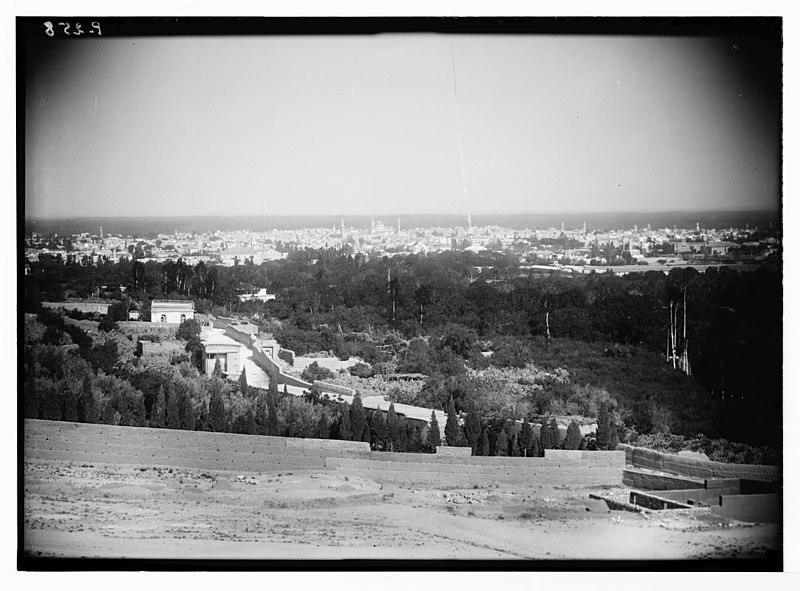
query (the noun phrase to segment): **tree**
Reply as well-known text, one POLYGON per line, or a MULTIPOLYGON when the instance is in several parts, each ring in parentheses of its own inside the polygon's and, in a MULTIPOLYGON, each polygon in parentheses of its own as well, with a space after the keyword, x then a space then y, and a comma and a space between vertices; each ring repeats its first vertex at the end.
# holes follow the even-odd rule
POLYGON ((277 407, 273 393, 268 393, 267 396, 268 413, 267 426, 267 434, 271 436, 276 436, 280 434, 280 426, 277 407))
POLYGON ((105 332, 110 332, 118 329, 118 325, 116 321, 107 315, 102 318, 98 324, 98 330, 105 332))
POLYGON ((611 416, 611 408, 609 402, 605 401, 601 403, 598 415, 598 423, 596 439, 596 444, 599 449, 615 449, 618 442, 616 434, 616 427, 611 416))
POLYGON ((525 417, 521 430, 519 438, 519 444, 523 451, 523 456, 528 457, 528 451, 532 446, 534 439, 533 429, 528 421, 527 417, 525 417))
POLYGON ((501 456, 508 456, 508 437, 505 426, 500 430, 496 442, 496 455, 501 456))
POLYGON ((472 447, 473 455, 477 455, 476 454, 482 429, 480 417, 474 405, 474 402, 471 398, 468 405, 468 410, 465 425, 465 434, 470 445, 472 447))
POLYGON ((188 392, 185 390, 181 393, 180 402, 181 419, 180 428, 186 430, 195 430, 195 417, 191 399, 188 392))
POLYGON ((249 394, 249 386, 247 382, 246 372, 246 368, 242 366, 242 370, 240 374, 239 381, 239 388, 243 396, 247 397, 249 394))
POLYGON ((324 413, 320 417, 317 427, 317 431, 319 439, 328 439, 330 436, 330 430, 328 422, 326 417, 324 413))
POLYGON ((182 426, 182 392, 179 392, 176 387, 171 387, 167 396, 166 415, 166 427, 170 429, 180 429, 182 426))
POLYGON ((151 411, 150 427, 164 428, 166 424, 166 400, 163 384, 159 388, 155 404, 151 411))
POLYGON ((371 441, 371 432, 369 424, 365 422, 364 427, 362 434, 361 441, 364 442, 370 443, 371 441))
POLYGON ((546 419, 544 419, 541 424, 539 441, 541 450, 553 449, 552 433, 549 427, 548 423, 546 419))
POLYGON ((255 433, 259 435, 268 435, 268 412, 266 398, 265 394, 262 393, 257 396, 255 403, 256 407, 255 419, 256 427, 255 433))
POLYGON ((376 441, 376 446, 379 450, 383 448, 388 437, 388 427, 386 419, 383 412, 380 410, 376 410, 373 416, 372 428, 376 441))
POLYGON ((223 377, 223 373, 221 367, 221 363, 219 358, 217 358, 215 362, 215 363, 212 375, 216 378, 221 378, 223 377))
POLYGON ((353 433, 351 428, 350 413, 346 409, 341 412, 339 419, 339 427, 338 431, 340 440, 348 441, 353 439, 353 433))
POLYGON ((70 377, 65 380, 65 387, 63 390, 63 397, 62 401, 63 407, 63 421, 77 422, 78 418, 77 400, 83 384, 74 377, 70 377))
POLYGON ((181 322, 176 332, 176 337, 181 340, 187 340, 193 337, 199 337, 201 330, 199 322, 194 317, 181 322))
POLYGON ((427 443, 434 453, 437 447, 441 445, 441 437, 440 430, 436 416, 435 411, 432 411, 431 418, 429 425, 429 429, 427 439, 427 443))
POLYGON ((578 450, 582 440, 582 436, 577 422, 573 420, 570 423, 567 430, 564 442, 564 449, 569 450, 578 450))
POLYGON ((123 302, 114 302, 108 307, 107 317, 114 321, 128 321, 128 306, 123 302))
POLYGON ((557 422, 553 416, 548 423, 547 427, 550 432, 550 437, 552 449, 560 449, 561 439, 560 434, 557 422))
POLYGON ((390 403, 387 415, 387 424, 388 438, 390 449, 390 451, 394 451, 394 446, 400 443, 400 426, 399 419, 395 411, 394 404, 390 403))
POLYGON ((489 445, 488 432, 485 428, 482 433, 481 439, 479 447, 477 451, 477 455, 484 456, 489 456, 489 445))
POLYGON ((350 421, 352 437, 354 441, 360 441, 364 429, 364 425, 366 421, 366 416, 362 404, 360 394, 356 392, 350 410, 350 421))
POLYGON ((302 373, 301 378, 308 382, 313 382, 318 380, 323 381, 335 377, 335 374, 330 370, 319 365, 317 361, 313 361, 302 373))
POLYGON ((445 429, 445 434, 447 445, 457 446, 460 435, 460 429, 453 399, 451 396, 448 406, 447 413, 447 419, 445 429))
POLYGON ((212 392, 209 403, 209 422, 210 430, 214 432, 225 432, 227 427, 226 422, 226 417, 224 403, 221 392, 220 392, 218 387, 215 387, 212 392))
POLYGON ((195 367, 200 370, 202 369, 202 343, 199 337, 193 335, 188 338, 185 346, 185 350, 189 355, 191 364, 195 367))

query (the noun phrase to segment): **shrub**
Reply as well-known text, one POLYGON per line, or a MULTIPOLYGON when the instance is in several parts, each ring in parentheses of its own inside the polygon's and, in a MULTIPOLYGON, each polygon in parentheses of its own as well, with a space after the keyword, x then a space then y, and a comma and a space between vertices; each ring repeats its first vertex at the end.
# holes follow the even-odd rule
POLYGON ((322 381, 329 380, 335 377, 335 374, 331 371, 319 365, 318 362, 314 361, 302 372, 301 377, 304 381, 313 382, 318 380, 322 381))

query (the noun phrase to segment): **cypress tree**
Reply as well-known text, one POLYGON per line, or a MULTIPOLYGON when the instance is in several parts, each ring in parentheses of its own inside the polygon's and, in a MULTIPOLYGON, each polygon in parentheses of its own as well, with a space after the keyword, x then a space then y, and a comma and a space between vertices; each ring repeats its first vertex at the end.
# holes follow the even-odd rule
POLYGON ((489 456, 489 444, 488 433, 485 428, 482 433, 481 439, 477 455, 485 456, 489 456))
POLYGON ((164 428, 166 424, 166 400, 163 384, 159 388, 155 404, 151 410, 151 419, 150 423, 152 427, 160 428, 164 428))
POLYGON ((360 394, 356 392, 350 410, 350 422, 353 440, 360 441, 363 433, 366 418, 361 399, 360 394))
POLYGON ((247 397, 250 393, 250 389, 247 381, 246 372, 246 368, 242 366, 242 370, 240 374, 239 381, 239 388, 243 396, 247 397))
POLYGON ((473 451, 473 455, 476 454, 482 429, 480 417, 474 405, 474 401, 470 399, 465 424, 465 434, 470 445, 473 451))
POLYGON ((611 416, 611 409, 609 403, 605 401, 601 403, 599 410, 596 442, 597 448, 602 450, 615 448, 616 444, 613 440, 612 432, 616 431, 611 416), (610 446, 614 443, 613 447, 610 446))
POLYGON ((255 433, 259 435, 268 435, 268 412, 267 408, 266 395, 261 392, 257 397, 255 403, 256 407, 256 411, 254 419, 255 420, 256 428, 255 433))
POLYGON ((540 445, 542 450, 553 449, 552 432, 549 427, 547 420, 543 418, 540 430, 540 445))
POLYGON ((217 358, 215 362, 215 363, 212 375, 214 377, 222 378, 223 377, 223 373, 221 367, 221 363, 219 358, 217 358))
POLYGON ((324 412, 320 417, 317 426, 317 431, 319 439, 328 439, 330 436, 330 430, 326 416, 325 417, 324 412))
POLYGON ((527 417, 525 417, 523 423, 520 434, 519 441, 524 457, 529 456, 528 451, 531 447, 533 443, 534 437, 533 429, 528 421, 527 417))
POLYGON ((223 398, 220 392, 215 388, 211 395, 209 406, 209 422, 210 430, 214 432, 224 432, 226 428, 226 418, 223 398))
POLYGON ((78 382, 76 378, 72 377, 65 378, 65 387, 63 390, 63 421, 76 422, 78 419, 77 403, 78 393, 82 387, 82 383, 78 382))
POLYGON ((350 414, 347 409, 340 413, 339 424, 339 434, 340 440, 348 441, 353 439, 353 435, 351 427, 350 414))
POLYGON ((401 452, 405 452, 408 450, 409 438, 409 421, 403 417, 398 417, 398 431, 396 447, 397 451, 401 452))
POLYGON ((572 420, 569 424, 564 442, 564 449, 569 450, 578 450, 582 439, 579 426, 576 421, 572 420))
POLYGON ((385 446, 386 441, 388 437, 388 427, 386 419, 383 412, 381 410, 377 410, 374 417, 372 428, 376 441, 376 447, 382 450, 385 446))
POLYGON ((393 401, 389 407, 387 415, 387 431, 390 451, 394 451, 395 446, 399 444, 400 440, 400 428, 399 419, 395 411, 393 401))
POLYGON ((187 391, 183 391, 181 398, 181 429, 193 431, 195 429, 195 420, 194 411, 191 399, 187 391))
POLYGON ((539 457, 543 456, 543 448, 541 448, 540 442, 538 438, 534 438, 532 445, 531 452, 531 457, 539 457))
POLYGON ((83 380, 81 396, 78 400, 78 420, 87 423, 94 423, 96 419, 95 414, 95 407, 91 376, 86 375, 83 380))
POLYGON ((371 441, 371 432, 369 424, 365 422, 364 427, 362 433, 361 441, 364 442, 370 443, 371 441))
POLYGON ((181 397, 182 393, 173 385, 169 390, 167 395, 166 414, 166 427, 172 429, 181 429, 181 418, 182 413, 181 404, 181 397))
POLYGON ((196 426, 198 430, 203 431, 209 431, 209 421, 208 402, 202 401, 200 409, 199 424, 196 426))
POLYGON ((247 410, 245 420, 245 433, 249 435, 254 435, 257 433, 257 429, 255 417, 252 408, 247 410))
POLYGON ((504 426, 499 433, 496 442, 496 455, 501 456, 508 456, 508 437, 504 426))
POLYGON ((435 411, 432 411, 431 418, 429 425, 429 429, 427 439, 427 443, 434 453, 436 451, 436 447, 441 445, 441 437, 440 430, 436 416, 435 411))
POLYGON ((447 445, 451 446, 455 446, 458 444, 460 433, 460 429, 457 415, 455 409, 453 398, 451 397, 448 405, 447 414, 447 419, 445 427, 445 436, 447 445))
POLYGON ((553 416, 548 423, 548 427, 550 431, 550 435, 552 444, 552 449, 559 449, 561 444, 561 438, 557 422, 553 416))
POLYGON ((280 433, 280 427, 277 407, 274 396, 271 393, 267 395, 268 415, 267 422, 267 434, 271 436, 278 436, 280 433))

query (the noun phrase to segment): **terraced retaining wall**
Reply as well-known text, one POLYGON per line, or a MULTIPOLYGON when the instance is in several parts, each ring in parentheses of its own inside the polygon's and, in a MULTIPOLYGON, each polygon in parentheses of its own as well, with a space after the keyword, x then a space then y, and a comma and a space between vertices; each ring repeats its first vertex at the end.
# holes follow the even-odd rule
POLYGON ((635 467, 672 473, 685 476, 708 479, 715 478, 735 478, 764 481, 780 481, 780 471, 778 466, 741 464, 731 464, 705 460, 697 460, 624 444, 619 444, 618 449, 624 451, 626 463, 635 467))
POLYGON ((442 487, 468 487, 495 483, 536 484, 556 486, 621 486, 625 455, 621 452, 569 452, 552 455, 548 449, 544 458, 483 457, 441 456, 426 454, 405 454, 374 452, 367 458, 332 457, 328 465, 351 474, 387 483, 406 485, 428 485, 442 487))
POLYGON ((26 459, 56 460, 77 463, 105 463, 253 472, 312 470, 340 470, 354 476, 362 476, 381 482, 403 484, 427 484, 445 487, 461 487, 505 483, 586 486, 621 486, 625 455, 622 451, 599 452, 570 452, 547 450, 545 458, 475 457, 377 452, 370 452, 368 444, 361 442, 273 437, 101 425, 35 420, 25 420, 24 453, 26 459))
POLYGON ((355 457, 368 457, 370 452, 368 443, 310 439, 302 439, 131 427, 34 420, 25 420, 24 453, 26 459, 60 460, 78 463, 105 463, 179 467, 210 470, 253 471, 277 471, 315 469, 326 469, 326 459, 340 456, 355 457))

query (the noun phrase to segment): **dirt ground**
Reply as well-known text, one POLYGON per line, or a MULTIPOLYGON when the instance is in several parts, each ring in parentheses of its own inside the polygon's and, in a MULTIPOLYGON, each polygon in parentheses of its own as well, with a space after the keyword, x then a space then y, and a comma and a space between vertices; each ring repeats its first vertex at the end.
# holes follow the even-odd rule
POLYGON ((744 524, 697 512, 651 512, 646 515, 623 511, 609 511, 604 502, 589 499, 591 491, 625 497, 625 490, 569 490, 545 486, 515 487, 493 485, 483 488, 436 490, 391 486, 334 472, 260 473, 209 472, 172 468, 74 464, 33 459, 24 463, 24 552, 30 557, 216 559, 507 559, 653 560, 666 559, 761 559, 770 550, 780 551, 780 526, 773 524, 744 524))

